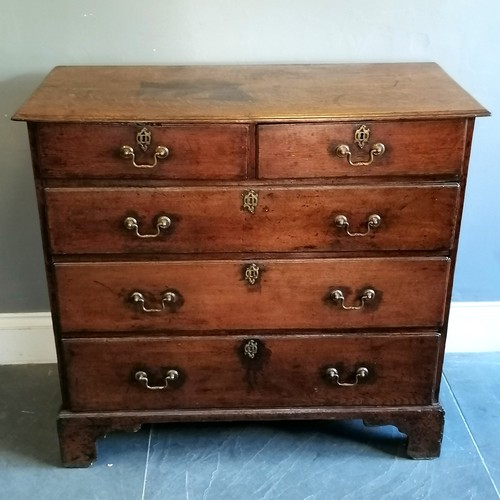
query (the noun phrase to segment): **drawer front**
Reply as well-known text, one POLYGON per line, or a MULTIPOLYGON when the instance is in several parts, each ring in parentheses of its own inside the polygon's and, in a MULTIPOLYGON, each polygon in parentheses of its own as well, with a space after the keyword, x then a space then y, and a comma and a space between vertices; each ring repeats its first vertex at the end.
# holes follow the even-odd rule
POLYGON ((46 189, 46 203, 51 246, 54 253, 63 254, 107 253, 150 253, 251 252, 418 250, 443 250, 451 247, 459 193, 458 184, 429 186, 396 186, 255 188, 258 201, 253 213, 243 209, 244 195, 250 191, 240 187, 196 188, 87 189, 55 188, 46 189), (167 215, 170 227, 158 228, 159 217, 167 215), (127 227, 125 222, 131 218, 137 222, 127 227))
POLYGON ((238 329, 342 329, 386 327, 437 327, 442 324, 449 271, 449 258, 418 258, 366 259, 330 259, 239 261, 203 261, 143 262, 55 264, 61 328, 66 332, 103 331, 168 330, 204 331, 238 329))
POLYGON ((150 132, 150 143, 145 152, 137 141, 137 135, 144 127, 121 125, 47 124, 40 124, 37 136, 40 168, 43 176, 50 178, 109 178, 122 179, 126 178, 147 179, 246 179, 249 145, 249 127, 245 125, 169 126, 147 126, 146 140, 150 132), (122 150, 123 145, 130 147, 128 157, 122 150), (158 146, 167 148, 168 154, 163 150, 157 150, 158 146), (130 154, 131 149, 135 157, 130 154))
POLYGON ((264 125, 258 128, 258 167, 259 177, 264 179, 285 178, 334 177, 391 176, 411 175, 416 176, 456 176, 460 172, 464 155, 465 139, 465 122, 461 120, 439 120, 435 121, 363 123, 264 125), (357 138, 360 145, 368 136, 366 143, 361 148, 356 142, 357 138), (366 124, 365 131, 359 129, 366 124), (345 150, 346 145, 351 155, 345 150), (384 151, 379 147, 382 143, 384 151))
POLYGON ((328 405, 424 405, 432 402, 439 335, 430 334, 395 335, 278 337, 223 337, 95 339, 74 339, 63 341, 63 347, 70 398, 70 409, 75 411, 106 410, 271 407, 328 405), (148 389, 146 385, 165 389, 148 389))

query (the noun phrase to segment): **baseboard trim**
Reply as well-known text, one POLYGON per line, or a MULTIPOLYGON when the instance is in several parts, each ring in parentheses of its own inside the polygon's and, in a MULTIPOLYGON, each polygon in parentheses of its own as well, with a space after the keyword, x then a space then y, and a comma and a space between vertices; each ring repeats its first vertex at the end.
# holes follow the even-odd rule
POLYGON ((52 321, 50 313, 26 313, 0 314, 0 365, 17 364, 56 363, 56 355, 53 337, 52 321))
POLYGON ((500 335, 497 334, 500 330, 500 302, 452 302, 450 310, 450 315, 446 348, 447 352, 500 352, 500 335))
MULTIPOLYGON (((17 364, 56 363, 56 356, 53 338, 52 323, 50 313, 19 313, 17 314, 0 314, 0 365, 17 364)), ((447 352, 500 352, 500 321, 500 302, 451 302, 449 331, 447 342, 447 352)))

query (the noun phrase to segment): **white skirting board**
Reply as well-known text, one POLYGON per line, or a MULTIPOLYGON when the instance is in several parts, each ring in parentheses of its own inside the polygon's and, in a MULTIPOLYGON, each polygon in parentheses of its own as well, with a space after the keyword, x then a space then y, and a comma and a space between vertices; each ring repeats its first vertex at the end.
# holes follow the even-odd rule
POLYGON ((13 364, 52 363, 56 362, 56 355, 54 343, 51 317, 50 313, 26 313, 0 314, 0 365, 13 364))
MULTIPOLYGON (((56 363, 56 358, 50 313, 20 313, 16 314, 0 314, 0 365, 15 364, 46 363, 56 363)), ((449 332, 447 342, 447 352, 500 352, 500 302, 452 302, 450 316, 449 332)))

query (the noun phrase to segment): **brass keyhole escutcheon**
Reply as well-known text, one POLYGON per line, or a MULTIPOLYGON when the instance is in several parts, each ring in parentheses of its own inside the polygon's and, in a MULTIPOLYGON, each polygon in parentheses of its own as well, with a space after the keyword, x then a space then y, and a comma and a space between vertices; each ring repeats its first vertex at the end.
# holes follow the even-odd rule
POLYGON ((360 126, 355 132, 354 138, 355 140, 354 141, 361 149, 365 146, 369 139, 370 135, 370 129, 365 125, 360 126))
POLYGON ((260 268, 257 264, 253 263, 245 267, 244 274, 245 279, 250 285, 254 285, 258 282, 260 273, 260 268))
POLYGON ((254 359, 258 352, 258 343, 254 340, 252 339, 247 342, 244 346, 244 355, 250 358, 250 359, 254 359))
POLYGON ((257 192, 253 190, 249 190, 242 193, 242 209, 247 211, 252 214, 255 214, 255 210, 258 204, 259 196, 257 192))
POLYGON ((151 143, 152 138, 152 134, 150 130, 146 127, 143 127, 136 135, 136 142, 137 144, 143 151, 147 151, 148 148, 151 143))

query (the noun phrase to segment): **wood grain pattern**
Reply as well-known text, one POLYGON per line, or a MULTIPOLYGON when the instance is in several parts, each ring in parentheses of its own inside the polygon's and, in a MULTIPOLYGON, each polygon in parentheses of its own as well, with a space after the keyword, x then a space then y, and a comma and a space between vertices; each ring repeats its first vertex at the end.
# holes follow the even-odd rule
POLYGON ((55 269, 59 300, 60 320, 63 331, 94 331, 183 330, 278 329, 412 327, 438 327, 442 323, 450 259, 401 258, 387 259, 369 259, 349 259, 255 260, 262 269, 258 284, 251 286, 243 279, 244 269, 251 261, 201 261, 56 264, 55 269), (145 313, 128 298, 134 290, 144 293, 149 308, 159 308, 163 292, 175 289, 182 297, 182 302, 176 308, 158 313, 145 313), (329 292, 338 288, 343 291, 348 305, 357 304, 364 289, 373 288, 377 294, 376 300, 362 310, 345 311, 328 299, 329 292))
POLYGON ((54 69, 33 95, 13 117, 17 120, 67 122, 197 122, 201 121, 214 122, 257 121, 264 122, 334 120, 358 120, 398 118, 485 116, 489 113, 434 63, 417 64, 349 64, 327 65, 185 66, 145 66, 59 67, 54 69))
POLYGON ((242 195, 246 190, 241 187, 173 188, 51 188, 46 190, 47 213, 52 252, 56 254, 117 253, 146 253, 267 252, 386 250, 445 250, 451 247, 459 193, 458 184, 435 185, 390 185, 338 187, 254 187, 259 196, 259 202, 254 215, 242 209, 242 195), (141 233, 156 233, 155 220, 161 214, 170 216, 173 225, 156 238, 141 239, 132 231, 125 228, 123 222, 126 217, 132 216, 138 220, 141 233), (348 219, 351 231, 366 232, 368 217, 377 213, 382 219, 381 226, 364 237, 349 237, 344 229, 335 226, 335 217, 345 215, 348 219))
POLYGON ((249 127, 244 125, 164 126, 147 126, 152 135, 151 145, 145 153, 136 144, 136 133, 142 129, 144 125, 99 125, 63 124, 40 124, 38 128, 39 162, 42 173, 46 178, 58 178, 125 179, 190 179, 233 180, 246 178, 249 159, 249 127), (131 160, 120 157, 120 149, 124 144, 133 147, 137 157, 136 164, 152 164, 155 148, 160 145, 168 148, 169 154, 166 159, 160 159, 154 168, 135 168, 131 160))
POLYGON ((435 176, 452 175, 458 176, 461 171, 465 144, 465 120, 436 120, 430 121, 388 122, 374 123, 369 122, 316 124, 266 125, 258 127, 258 176, 264 179, 289 178, 333 177, 356 177, 396 175, 403 176, 431 175, 435 176), (386 149, 382 155, 375 157, 373 163, 367 166, 351 166, 346 158, 339 158, 336 154, 336 148, 340 145, 348 145, 353 155, 352 162, 368 162, 370 149, 374 143, 383 143, 386 149), (370 139, 363 149, 354 143, 354 132, 363 124, 369 125, 370 139))
POLYGON ((412 405, 431 403, 434 378, 434 368, 439 337, 434 334, 350 337, 340 336, 275 337, 259 336, 256 331, 253 338, 258 339, 260 352, 252 359, 244 356, 243 348, 248 338, 209 337, 205 338, 136 338, 105 340, 65 340, 64 345, 71 398, 70 408, 75 411, 156 409, 169 408, 242 408, 271 406, 350 405, 412 405), (338 367, 342 382, 352 382, 355 371, 361 366, 367 367, 370 373, 365 382, 353 387, 340 387, 325 377, 326 367, 338 367), (167 390, 147 390, 133 378, 138 370, 147 372, 150 384, 162 385, 167 371, 173 368, 179 372, 180 379, 167 390))

